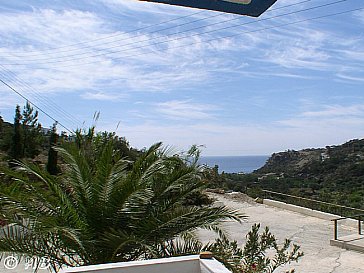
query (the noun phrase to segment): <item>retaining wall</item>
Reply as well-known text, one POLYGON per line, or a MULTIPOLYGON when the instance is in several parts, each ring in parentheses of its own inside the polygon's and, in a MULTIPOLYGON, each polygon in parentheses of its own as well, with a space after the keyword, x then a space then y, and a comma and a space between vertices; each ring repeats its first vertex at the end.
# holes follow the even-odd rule
MULTIPOLYGON (((286 203, 269 199, 263 199, 263 204, 275 207, 292 211, 305 215, 314 217, 329 221, 333 220, 334 219, 341 218, 341 216, 329 213, 319 211, 308 208, 302 207, 299 206, 286 203)), ((346 219, 339 222, 340 224, 344 224, 347 226, 353 227, 357 227, 358 225, 358 221, 354 219, 346 219)))

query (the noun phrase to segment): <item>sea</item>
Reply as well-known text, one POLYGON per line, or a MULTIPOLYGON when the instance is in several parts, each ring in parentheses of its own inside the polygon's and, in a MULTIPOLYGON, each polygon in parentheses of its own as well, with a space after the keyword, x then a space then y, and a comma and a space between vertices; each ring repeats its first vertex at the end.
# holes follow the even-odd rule
POLYGON ((199 163, 208 165, 210 167, 218 166, 219 173, 225 172, 226 173, 250 173, 257 169, 258 169, 264 165, 269 157, 268 155, 266 156, 203 156, 199 159, 199 163))

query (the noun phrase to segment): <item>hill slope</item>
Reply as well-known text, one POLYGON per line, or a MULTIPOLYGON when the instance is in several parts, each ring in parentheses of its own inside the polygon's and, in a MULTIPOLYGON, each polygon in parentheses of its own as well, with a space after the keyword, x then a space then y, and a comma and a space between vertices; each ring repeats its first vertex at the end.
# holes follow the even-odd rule
POLYGON ((259 185, 263 188, 300 195, 305 197, 314 198, 329 202, 360 208, 364 208, 364 139, 354 139, 341 145, 331 146, 315 149, 306 149, 298 151, 289 150, 284 152, 275 153, 269 158, 264 166, 253 173, 259 176, 259 185))
POLYGON ((275 173, 283 173, 286 175, 298 177, 322 179, 329 177, 343 178, 364 176, 364 139, 355 139, 341 145, 333 146, 328 146, 324 148, 312 149, 306 149, 298 151, 290 150, 278 153, 274 153, 263 167, 254 172, 258 174, 275 173))

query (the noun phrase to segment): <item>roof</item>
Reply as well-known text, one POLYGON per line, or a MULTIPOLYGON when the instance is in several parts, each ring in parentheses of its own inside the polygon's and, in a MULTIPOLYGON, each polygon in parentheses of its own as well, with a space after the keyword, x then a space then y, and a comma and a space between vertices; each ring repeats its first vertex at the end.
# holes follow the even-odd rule
POLYGON ((260 16, 263 13, 278 0, 197 0, 193 1, 189 0, 139 0, 144 1, 180 6, 202 9, 231 13, 256 17, 260 16))

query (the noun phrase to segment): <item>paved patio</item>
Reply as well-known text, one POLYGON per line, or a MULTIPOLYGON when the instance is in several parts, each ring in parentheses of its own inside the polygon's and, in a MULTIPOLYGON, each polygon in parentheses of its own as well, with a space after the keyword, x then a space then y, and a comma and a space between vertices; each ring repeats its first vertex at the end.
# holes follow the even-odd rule
MULTIPOLYGON (((295 243, 301 246, 301 249, 305 254, 298 263, 293 263, 277 272, 284 272, 284 269, 295 268, 296 272, 315 273, 357 273, 364 272, 364 254, 356 251, 342 249, 335 246, 330 246, 330 240, 333 236, 333 222, 278 208, 252 202, 246 202, 233 199, 228 195, 211 194, 218 200, 231 207, 237 209, 246 214, 248 218, 245 222, 241 224, 234 222, 227 222, 223 224, 226 229, 229 233, 231 238, 243 243, 245 235, 254 223, 261 223, 261 227, 268 226, 273 234, 282 242, 285 238, 289 238, 295 243)), ((348 235, 357 232, 355 228, 347 226, 341 225, 340 230, 342 235, 348 235)), ((213 235, 209 232, 199 232, 199 237, 205 242, 210 240, 213 235)))
MULTIPOLYGON (((298 263, 294 263, 276 272, 280 273, 290 268, 295 268, 296 272, 311 273, 357 273, 364 272, 364 254, 350 250, 346 250, 335 246, 330 246, 330 240, 333 236, 333 225, 331 221, 321 219, 309 216, 287 210, 260 204, 247 200, 245 201, 232 199, 230 195, 222 195, 212 194, 215 198, 229 206, 239 210, 248 216, 247 220, 241 224, 234 222, 227 222, 223 224, 231 238, 243 243, 246 234, 254 223, 261 223, 262 227, 269 226, 273 234, 282 242, 285 238, 289 238, 295 243, 300 245, 302 250, 305 254, 298 263)), ((0 264, 0 273, 30 273, 33 271, 23 262, 13 269, 5 269, 3 259, 0 264)), ((342 236, 351 234, 356 232, 355 228, 343 225, 340 225, 340 233, 342 236)), ((199 233, 199 237, 206 242, 213 239, 214 233, 203 231, 199 233)), ((47 273, 47 270, 40 270, 39 273, 47 273)))

